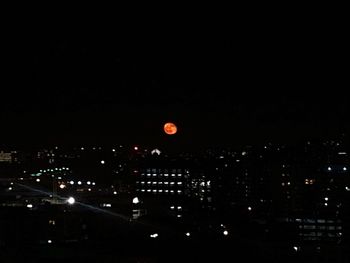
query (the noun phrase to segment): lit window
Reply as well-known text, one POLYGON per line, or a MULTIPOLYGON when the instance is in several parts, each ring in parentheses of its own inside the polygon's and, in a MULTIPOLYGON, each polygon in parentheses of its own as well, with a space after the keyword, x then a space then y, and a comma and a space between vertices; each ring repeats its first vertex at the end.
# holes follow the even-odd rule
POLYGON ((183 192, 181 190, 177 190, 178 194, 179 193, 183 192))
POLYGON ((177 182, 178 185, 182 185, 182 182, 177 182))
POLYGON ((145 192, 145 189, 141 189, 141 192, 145 192))
POLYGON ((170 182, 171 185, 174 185, 174 182, 170 182))
POLYGON ((151 189, 148 189, 147 192, 151 192, 151 189))

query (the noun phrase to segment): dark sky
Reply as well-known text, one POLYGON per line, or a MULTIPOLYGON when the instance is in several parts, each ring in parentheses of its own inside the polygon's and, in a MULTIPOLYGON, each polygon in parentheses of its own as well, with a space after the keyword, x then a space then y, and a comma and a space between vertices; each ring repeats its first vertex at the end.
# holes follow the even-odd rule
POLYGON ((311 136, 336 135, 349 129, 349 109, 346 91, 348 87, 348 41, 338 22, 308 19, 301 21, 296 17, 282 21, 278 19, 237 20, 229 17, 222 21, 194 21, 180 25, 176 23, 168 24, 159 21, 153 24, 138 22, 133 25, 115 23, 97 24, 82 21, 67 28, 56 24, 37 27, 24 24, 5 33, 2 50, 1 117, 0 145, 30 145, 50 143, 74 144, 87 143, 136 143, 156 145, 170 142, 180 146, 205 146, 223 144, 233 145, 256 142, 263 140, 291 140, 311 136), (179 134, 173 138, 167 138, 162 132, 162 124, 170 119, 179 125, 179 134))

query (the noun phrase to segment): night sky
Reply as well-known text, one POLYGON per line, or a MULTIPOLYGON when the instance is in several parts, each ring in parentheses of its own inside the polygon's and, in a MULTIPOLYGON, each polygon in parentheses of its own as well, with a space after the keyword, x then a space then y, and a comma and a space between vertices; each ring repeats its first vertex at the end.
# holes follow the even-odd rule
POLYGON ((125 143, 160 145, 170 140, 179 147, 203 147, 217 145, 237 145, 267 140, 288 141, 307 137, 334 136, 349 130, 349 108, 346 90, 349 86, 347 75, 348 47, 346 35, 336 23, 314 20, 300 22, 296 17, 287 21, 272 19, 261 21, 227 19, 216 23, 197 21, 180 26, 175 22, 167 25, 159 21, 154 24, 137 23, 133 26, 117 23, 108 25, 81 22, 68 28, 55 25, 36 28, 32 25, 20 24, 17 31, 12 29, 5 33, 2 50, 1 113, 0 145, 17 145, 125 143), (173 121, 178 125, 179 133, 173 138, 166 137, 161 130, 165 121, 173 121))

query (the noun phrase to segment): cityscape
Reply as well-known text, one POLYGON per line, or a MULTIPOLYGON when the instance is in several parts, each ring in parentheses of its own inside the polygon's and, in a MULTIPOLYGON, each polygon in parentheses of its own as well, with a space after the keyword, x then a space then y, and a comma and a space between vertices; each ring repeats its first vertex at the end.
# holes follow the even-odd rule
MULTIPOLYGON (((147 148, 141 145, 87 146, 72 147, 57 146, 29 151, 8 148, 0 150, 1 188, 1 228, 0 243, 3 258, 9 262, 13 259, 24 260, 21 255, 38 253, 36 260, 46 260, 53 256, 60 260, 78 255, 88 262, 103 258, 132 262, 156 262, 173 262, 197 260, 204 262, 236 257, 252 260, 269 260, 273 262, 348 262, 349 257, 350 213, 349 147, 343 137, 337 140, 321 140, 305 141, 292 145, 267 143, 263 145, 248 145, 239 149, 208 149, 203 152, 192 153, 188 152, 172 153, 170 149, 147 148)), ((164 131, 174 137, 177 130, 170 130, 165 126, 164 131)))
POLYGON ((142 16, 132 8, 130 14, 120 8, 103 8, 105 12, 78 10, 67 7, 75 21, 62 12, 56 18, 52 13, 56 8, 40 12, 44 19, 27 10, 23 16, 18 10, 4 21, 2 31, 0 113, 0 263, 125 262, 139 263, 196 262, 269 262, 350 263, 350 117, 347 62, 349 58, 346 16, 326 5, 324 11, 317 10, 321 4, 283 7, 265 4, 267 11, 250 2, 248 8, 220 6, 217 11, 211 4, 208 9, 181 7, 183 12, 169 13, 175 6, 172 2, 172 7, 158 11, 160 5, 151 12, 142 9, 142 16))

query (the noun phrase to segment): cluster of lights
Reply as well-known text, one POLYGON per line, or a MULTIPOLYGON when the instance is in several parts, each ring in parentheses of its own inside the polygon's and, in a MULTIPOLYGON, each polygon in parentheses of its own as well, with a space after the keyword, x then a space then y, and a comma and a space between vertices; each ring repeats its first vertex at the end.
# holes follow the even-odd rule
POLYGON ((156 233, 152 234, 149 236, 152 238, 157 238, 158 236, 158 234, 156 233))

